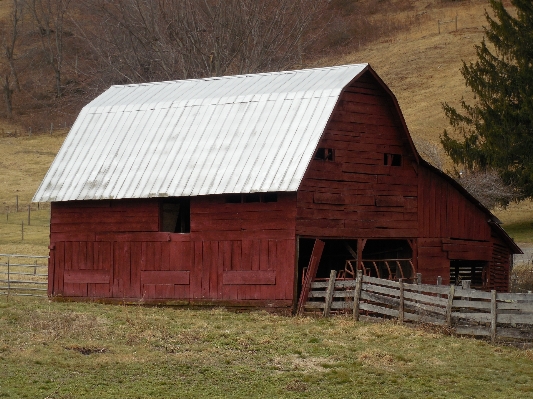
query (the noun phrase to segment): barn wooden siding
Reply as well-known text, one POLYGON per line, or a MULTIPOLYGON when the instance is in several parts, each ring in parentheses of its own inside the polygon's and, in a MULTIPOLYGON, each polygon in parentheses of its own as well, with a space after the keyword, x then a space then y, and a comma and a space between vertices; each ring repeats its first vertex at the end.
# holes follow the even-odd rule
POLYGON ((312 160, 298 191, 298 205, 296 231, 298 235, 326 237, 381 238, 409 238, 418 236, 418 205, 417 168, 414 157, 396 114, 393 104, 385 91, 368 72, 351 84, 342 95, 318 147, 334 149, 335 161, 312 160), (384 166, 384 153, 402 154, 402 166, 384 166))
POLYGON ((409 245, 413 264, 422 275, 424 283, 435 284, 439 275, 445 284, 450 283, 450 262, 456 260, 485 262, 484 283, 486 289, 508 290, 510 257, 516 247, 500 228, 493 224, 490 212, 480 206, 451 179, 419 159, 393 96, 374 73, 369 69, 343 89, 317 147, 334 151, 333 160, 312 159, 296 192, 277 192, 277 202, 255 202, 227 203, 225 195, 190 196, 190 233, 181 234, 161 232, 161 199, 130 199, 52 202, 49 296, 108 298, 118 300, 177 301, 183 303, 208 303, 284 307, 289 308, 295 304, 302 265, 298 265, 297 238, 346 239, 357 240, 357 258, 361 259, 365 240, 402 240, 409 245), (385 161, 392 154, 402 157, 398 166, 385 161))
POLYGON ((488 262, 486 288, 507 291, 509 263, 511 252, 489 225, 487 212, 467 199, 457 187, 429 166, 416 162, 399 115, 389 94, 368 71, 348 87, 341 96, 318 147, 334 149, 335 161, 312 160, 298 191, 296 234, 303 236, 330 238, 357 238, 362 239, 389 238, 410 240, 413 251, 413 260, 426 283, 435 284, 440 275, 445 285, 450 283, 450 260, 471 260, 488 262), (402 154, 402 166, 384 165, 384 154, 402 154))
POLYGON ((255 304, 259 306, 292 306, 294 281, 295 237, 294 232, 295 194, 279 194, 278 202, 226 204, 223 196, 195 197, 191 199, 191 233, 185 234, 159 232, 159 203, 158 199, 140 200, 89 201, 52 203, 50 276, 49 295, 53 296, 152 300, 173 299, 195 302, 223 301, 255 304))

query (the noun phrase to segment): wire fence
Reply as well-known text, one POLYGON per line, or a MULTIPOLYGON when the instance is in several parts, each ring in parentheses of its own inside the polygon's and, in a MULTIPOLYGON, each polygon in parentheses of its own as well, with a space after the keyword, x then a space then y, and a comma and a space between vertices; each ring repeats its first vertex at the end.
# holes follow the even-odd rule
POLYGON ((23 255, 19 254, 0 254, 0 295, 25 296, 32 296, 47 297, 48 272, 48 256, 23 255))
POLYGON ((21 242, 40 245, 44 245, 48 237, 50 225, 50 203, 34 203, 21 201, 17 195, 12 202, 0 209, 0 244, 20 243, 21 242))

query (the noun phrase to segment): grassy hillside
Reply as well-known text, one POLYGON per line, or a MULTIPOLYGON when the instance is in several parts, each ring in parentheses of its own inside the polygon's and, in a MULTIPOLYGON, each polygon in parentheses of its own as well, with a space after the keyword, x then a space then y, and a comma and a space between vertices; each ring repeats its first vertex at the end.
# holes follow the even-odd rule
POLYGON ((436 332, 416 330, 391 323, 379 324, 356 323, 347 318, 321 319, 295 318, 271 315, 264 312, 232 313, 222 309, 198 310, 74 303, 48 303, 40 300, 0 298, 0 361, 3 369, 0 375, 0 397, 15 398, 348 398, 524 398, 533 396, 533 351, 493 346, 484 342, 447 336, 436 332))
MULTIPOLYGON (((386 14, 390 24, 405 25, 405 29, 390 37, 385 37, 369 45, 360 46, 357 36, 334 55, 319 59, 309 66, 320 66, 362 62, 369 62, 397 96, 411 134, 425 156, 428 147, 439 152, 439 136, 448 125, 440 105, 444 100, 456 105, 462 96, 469 99, 470 95, 459 72, 462 61, 473 61, 475 56, 474 45, 481 42, 483 35, 482 27, 485 23, 484 12, 488 2, 479 0, 456 2, 428 1, 411 2, 411 7, 398 7, 398 12, 386 14), (455 21, 441 26, 441 34, 438 33, 438 21, 453 21, 457 15, 458 28, 455 32, 455 21)), ((28 204, 65 136, 65 132, 56 131, 53 135, 10 137, 16 131, 21 135, 22 127, 0 123, 0 166, 4 172, 0 178, 0 251, 31 251, 35 253, 46 253, 47 231, 45 210, 35 214, 35 228, 29 229, 25 242, 21 242, 21 221, 27 218, 26 213, 12 214, 7 225, 5 214, 8 208, 13 211, 17 194, 22 210, 28 204), (43 227, 38 228, 39 218, 43 227)), ((495 213, 503 221, 508 232, 520 242, 533 242, 533 205, 530 201, 511 205, 507 210, 496 209, 495 213)), ((0 0, 0 14, 8 3, 0 0)), ((377 2, 366 0, 368 6, 377 2)), ((389 4, 405 3, 399 0, 389 4)), ((348 3, 338 0, 339 4, 348 3)))

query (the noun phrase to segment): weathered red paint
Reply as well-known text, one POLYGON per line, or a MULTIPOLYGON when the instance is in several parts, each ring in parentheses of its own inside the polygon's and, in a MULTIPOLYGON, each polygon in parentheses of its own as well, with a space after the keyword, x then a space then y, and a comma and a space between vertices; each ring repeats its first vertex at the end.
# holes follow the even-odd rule
MULTIPOLYGON (((288 307, 296 301, 295 266, 297 237, 368 239, 394 238, 408 240, 413 251, 413 260, 426 283, 435 283, 437 276, 442 276, 444 285, 449 282, 450 259, 489 261, 487 288, 508 290, 509 256, 515 249, 498 227, 487 223, 488 211, 479 205, 454 182, 421 160, 415 150, 394 97, 377 77, 370 71, 354 81, 342 94, 318 146, 334 150, 334 161, 312 160, 298 191, 294 193, 278 193, 278 202, 226 204, 224 196, 203 196, 190 198, 190 234, 160 233, 159 199, 133 199, 52 203, 50 236, 51 244, 49 296, 54 296, 116 300, 144 300, 148 302, 183 300, 187 303, 230 304, 288 307), (385 154, 398 154, 402 157, 400 166, 384 165, 385 154)), ((358 244, 359 257, 363 246, 358 244)))

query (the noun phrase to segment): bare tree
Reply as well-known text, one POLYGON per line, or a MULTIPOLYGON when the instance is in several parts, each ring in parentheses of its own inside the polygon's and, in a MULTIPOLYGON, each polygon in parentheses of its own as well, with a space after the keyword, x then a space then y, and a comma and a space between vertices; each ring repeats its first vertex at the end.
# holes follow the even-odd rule
POLYGON ((9 16, 9 20, 0 32, 3 53, 0 68, 2 71, 2 86, 6 107, 7 117, 12 119, 13 113, 13 96, 15 89, 20 92, 20 85, 16 67, 15 66, 15 49, 17 44, 20 31, 20 26, 22 22, 23 8, 22 0, 12 0, 12 8, 9 16))
POLYGON ((492 209, 498 205, 507 205, 510 201, 521 199, 522 193, 516 187, 505 184, 496 171, 490 169, 482 171, 461 171, 457 180, 462 186, 488 209, 492 209))
POLYGON ((92 13, 99 22, 97 26, 79 25, 80 30, 92 47, 101 63, 101 69, 109 71, 104 76, 115 82, 136 82, 217 76, 225 74, 238 74, 285 69, 298 64, 302 54, 318 32, 312 30, 313 23, 319 20, 328 0, 272 0, 268 1, 246 0, 119 0, 111 2, 104 0, 84 0, 88 14, 92 13))
POLYGON ((42 47, 47 57, 47 62, 53 69, 55 76, 55 90, 57 98, 62 96, 62 76, 64 53, 65 18, 69 8, 70 0, 26 0, 34 23, 40 35, 42 47))

